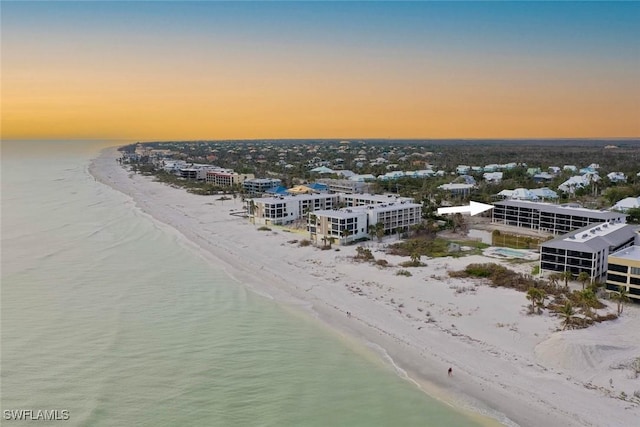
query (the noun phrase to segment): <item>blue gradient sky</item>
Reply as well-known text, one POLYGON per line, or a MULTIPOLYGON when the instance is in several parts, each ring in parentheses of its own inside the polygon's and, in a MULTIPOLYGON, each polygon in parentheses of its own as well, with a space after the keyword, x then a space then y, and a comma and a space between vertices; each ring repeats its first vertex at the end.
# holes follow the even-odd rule
POLYGON ((2 138, 136 138, 143 139, 337 137, 640 137, 640 2, 134 2, 2 2, 2 138))

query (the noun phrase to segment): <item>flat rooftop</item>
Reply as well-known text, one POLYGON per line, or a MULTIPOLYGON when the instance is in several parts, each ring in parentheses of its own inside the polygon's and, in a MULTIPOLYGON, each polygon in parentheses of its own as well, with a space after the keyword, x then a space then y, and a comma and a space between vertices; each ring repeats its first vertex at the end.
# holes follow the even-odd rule
POLYGON ((618 230, 625 227, 628 224, 622 223, 611 224, 605 223, 600 223, 602 224, 593 225, 588 228, 579 229, 581 231, 574 233, 570 233, 568 237, 567 237, 562 240, 568 241, 581 242, 585 242, 594 238, 598 237, 605 236, 618 230))
POLYGON ((640 246, 634 246, 622 249, 609 255, 615 257, 629 260, 640 261, 640 246))
POLYGON ((605 220, 625 218, 628 216, 618 212, 614 212, 606 210, 596 210, 580 207, 574 207, 570 206, 553 204, 545 202, 537 202, 525 200, 515 200, 511 199, 497 202, 493 205, 508 206, 516 206, 535 209, 546 212, 553 213, 576 215, 584 214, 590 217, 605 220))

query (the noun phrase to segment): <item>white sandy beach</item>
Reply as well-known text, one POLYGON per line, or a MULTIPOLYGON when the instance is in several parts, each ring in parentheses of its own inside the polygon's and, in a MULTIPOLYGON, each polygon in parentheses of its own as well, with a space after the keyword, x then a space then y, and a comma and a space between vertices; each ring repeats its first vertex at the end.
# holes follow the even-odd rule
MULTIPOLYGON (((495 259, 478 256, 455 258, 421 259, 427 266, 410 269, 412 277, 396 276, 397 267, 382 268, 351 260, 356 245, 341 247, 339 251, 299 246, 288 241, 303 239, 308 236, 273 227, 273 231, 260 231, 246 219, 229 214, 242 209, 241 199, 221 201, 215 196, 197 196, 124 170, 115 160, 119 155, 114 148, 105 150, 90 166, 91 173, 100 181, 132 197, 141 210, 184 235, 205 257, 224 266, 229 274, 256 292, 311 313, 345 336, 361 340, 379 351, 427 392, 457 406, 490 416, 507 425, 534 426, 595 426, 628 427, 640 425, 640 399, 633 399, 633 392, 640 392, 640 378, 634 378, 630 368, 619 368, 640 355, 640 307, 629 304, 620 319, 581 330, 559 331, 561 320, 547 315, 527 315, 525 294, 509 289, 492 288, 476 281, 449 278, 447 270, 461 270, 471 262, 496 262, 495 259), (449 367, 453 368, 453 377, 446 375, 449 367), (627 400, 619 398, 623 391, 627 400)), ((367 242, 376 258, 383 258, 393 265, 406 260, 379 252, 377 242, 367 242)), ((507 266, 530 272, 531 263, 507 266)))

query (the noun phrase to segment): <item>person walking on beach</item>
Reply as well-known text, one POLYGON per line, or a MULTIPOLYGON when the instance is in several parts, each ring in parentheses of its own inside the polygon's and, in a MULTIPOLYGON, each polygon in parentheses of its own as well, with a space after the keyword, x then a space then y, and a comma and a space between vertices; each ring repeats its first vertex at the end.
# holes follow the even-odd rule
POLYGON ((448 370, 448 376, 452 377, 450 376, 454 375, 452 374, 452 370, 451 366, 448 370))

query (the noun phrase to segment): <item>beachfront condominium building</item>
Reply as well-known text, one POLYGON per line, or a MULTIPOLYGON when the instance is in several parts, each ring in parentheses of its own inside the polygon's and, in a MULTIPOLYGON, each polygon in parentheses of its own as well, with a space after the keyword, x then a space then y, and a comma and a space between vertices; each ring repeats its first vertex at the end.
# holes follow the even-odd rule
POLYGON ((379 223, 386 234, 394 232, 403 232, 408 230, 410 226, 420 223, 422 219, 422 205, 403 200, 403 201, 344 208, 337 210, 324 210, 316 211, 308 215, 308 229, 312 238, 317 241, 331 239, 341 243, 346 243, 369 236, 371 231, 379 223))
POLYGON ((413 203, 414 199, 392 195, 350 194, 339 193, 321 193, 317 194, 303 194, 253 199, 247 202, 252 222, 259 224, 287 224, 299 220, 304 217, 304 222, 309 211, 337 209, 341 207, 348 207, 379 205, 383 204, 390 205, 401 203, 413 203))
POLYGON ((492 211, 492 219, 493 223, 533 229, 556 234, 564 234, 592 224, 607 222, 612 223, 625 223, 627 215, 616 212, 595 210, 520 200, 506 200, 494 203, 492 211))
POLYGON ((327 185, 330 192, 339 193, 344 193, 348 194, 353 193, 362 193, 370 191, 371 184, 363 181, 357 181, 349 179, 336 179, 322 178, 317 180, 319 182, 327 185))
POLYGON ((584 227, 552 240, 540 244, 540 269, 544 271, 564 272, 569 271, 575 276, 586 271, 594 282, 604 278, 607 272, 607 263, 609 254, 633 246, 637 235, 635 228, 630 225, 622 223, 610 223, 605 222, 584 227))
POLYGON ((220 187, 232 187, 237 185, 241 185, 245 180, 254 178, 254 174, 241 174, 233 172, 233 170, 210 170, 206 172, 206 182, 215 186, 220 187))
POLYGON ((252 179, 248 179, 243 182, 243 188, 248 196, 252 197, 259 196, 266 192, 268 190, 276 188, 281 185, 281 180, 273 178, 254 178, 252 179))
POLYGON ((608 260, 608 268, 606 286, 607 291, 611 292, 615 292, 619 291, 619 286, 626 287, 628 297, 640 303, 640 246, 635 245, 630 247, 624 248, 616 252, 609 255, 608 260))
POLYGON ((306 216, 310 212, 321 210, 332 209, 338 205, 340 195, 323 193, 324 194, 302 194, 286 196, 259 198, 251 199, 247 201, 247 208, 251 221, 256 224, 271 225, 283 225, 292 223, 306 216))
POLYGON ((340 194, 340 200, 345 207, 351 207, 372 205, 405 202, 414 202, 414 199, 406 197, 402 197, 392 194, 340 194))

